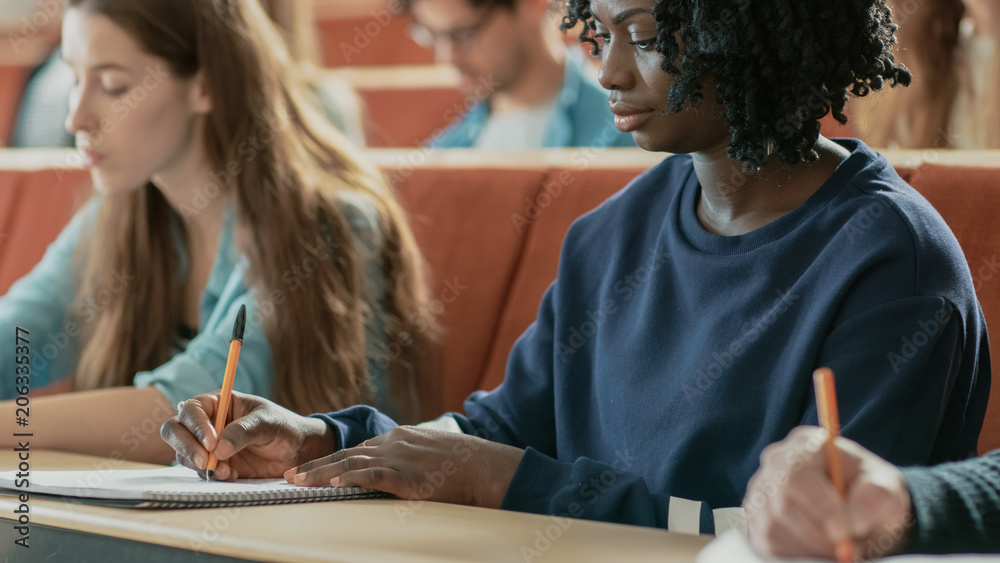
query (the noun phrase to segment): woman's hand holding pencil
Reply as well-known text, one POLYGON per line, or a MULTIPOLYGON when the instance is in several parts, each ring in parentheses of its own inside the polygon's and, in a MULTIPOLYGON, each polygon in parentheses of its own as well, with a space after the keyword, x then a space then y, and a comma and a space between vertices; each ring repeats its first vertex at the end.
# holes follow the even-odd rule
POLYGON ((165 422, 161 428, 161 435, 176 451, 177 462, 196 471, 204 479, 211 452, 218 460, 213 478, 220 480, 234 480, 238 478, 280 478, 287 470, 332 453, 337 445, 331 429, 321 420, 301 416, 268 400, 233 391, 226 426, 220 435, 213 425, 219 409, 220 391, 185 401, 177 416, 165 422))
POLYGON ((902 547, 914 522, 911 512, 911 498, 900 470, 854 442, 844 438, 836 438, 834 445, 840 458, 846 496, 840 495, 830 477, 826 449, 827 431, 816 427, 800 427, 793 430, 786 439, 767 448, 762 453, 760 467, 749 483, 743 505, 746 512, 750 543, 761 554, 782 557, 807 557, 837 559, 836 545, 844 539, 850 539, 855 560, 869 560, 896 552, 902 547))
MULTIPOLYGON (((246 323, 246 306, 241 304, 234 327, 228 357, 224 374, 223 386, 220 393, 214 428, 216 435, 221 434, 224 430, 230 406, 236 371, 246 323)), ((204 478, 208 480, 213 480, 218 460, 214 451, 210 451, 204 478)))
POLYGON ((161 425, 161 437, 177 451, 176 458, 179 464, 196 470, 203 479, 234 480, 238 478, 276 478, 289 469, 332 452, 335 447, 332 431, 321 421, 300 416, 269 401, 233 391, 239 356, 246 323, 246 306, 241 304, 233 329, 222 390, 178 403, 178 415, 161 425))

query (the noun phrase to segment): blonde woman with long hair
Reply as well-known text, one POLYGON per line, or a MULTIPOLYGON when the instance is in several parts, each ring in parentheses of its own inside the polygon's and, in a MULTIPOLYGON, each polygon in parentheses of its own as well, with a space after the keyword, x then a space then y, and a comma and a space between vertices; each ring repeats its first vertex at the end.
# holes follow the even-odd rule
MULTIPOLYGON (((342 135, 327 123, 309 96, 284 44, 257 0, 68 0, 61 53, 76 77, 67 124, 89 166, 97 192, 48 250, 41 263, 0 300, 0 329, 12 339, 19 326, 30 331, 28 348, 0 347, 0 367, 12 375, 0 389, 1 397, 12 400, 21 392, 64 381, 74 392, 30 399, 31 446, 157 462, 170 461, 174 453, 157 435, 160 423, 173 415, 178 402, 220 387, 234 315, 242 303, 250 309, 235 389, 267 395, 291 410, 303 413, 343 408, 359 403, 381 405, 412 421, 437 414, 437 392, 427 367, 433 333, 419 253, 400 206, 377 169, 363 163, 342 135)), ((0 404, 0 417, 13 424, 18 404, 11 400, 0 404)))

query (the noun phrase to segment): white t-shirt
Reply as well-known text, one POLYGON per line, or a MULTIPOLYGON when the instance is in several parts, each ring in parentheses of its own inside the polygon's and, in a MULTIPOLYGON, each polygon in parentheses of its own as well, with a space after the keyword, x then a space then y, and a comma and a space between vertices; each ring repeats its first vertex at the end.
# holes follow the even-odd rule
POLYGON ((529 108, 497 114, 491 114, 485 123, 475 143, 476 148, 488 150, 519 150, 541 148, 545 132, 555 104, 555 99, 547 103, 529 108))

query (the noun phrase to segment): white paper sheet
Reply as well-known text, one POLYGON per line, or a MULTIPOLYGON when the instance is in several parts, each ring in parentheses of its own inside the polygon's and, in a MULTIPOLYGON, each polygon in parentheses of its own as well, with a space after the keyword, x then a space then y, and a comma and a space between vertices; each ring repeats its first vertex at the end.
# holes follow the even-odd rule
POLYGON ((148 493, 159 493, 182 494, 195 496, 213 493, 248 493, 274 491, 301 488, 287 483, 284 479, 240 480, 236 482, 204 481, 193 470, 180 466, 158 469, 140 470, 50 471, 33 471, 28 475, 29 488, 16 487, 17 471, 0 472, 0 487, 18 492, 40 493, 85 498, 135 500, 148 498, 148 493))
MULTIPOLYGON (((808 559, 777 559, 761 557, 751 549, 744 535, 736 531, 730 531, 720 536, 705 547, 699 554, 696 563, 816 563, 820 560, 808 559)), ((897 563, 926 563, 942 561, 959 561, 965 563, 1000 563, 1000 556, 952 555, 954 556, 900 556, 887 558, 882 561, 897 563)))

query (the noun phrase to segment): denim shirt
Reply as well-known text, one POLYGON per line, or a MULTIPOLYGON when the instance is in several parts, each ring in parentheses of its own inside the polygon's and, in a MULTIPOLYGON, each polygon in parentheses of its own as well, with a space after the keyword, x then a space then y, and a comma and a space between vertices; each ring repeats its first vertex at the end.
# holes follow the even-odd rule
MULTIPOLYGON (((631 135, 617 131, 608 103, 609 95, 593 78, 585 74, 582 61, 571 52, 566 57, 564 82, 555 102, 542 142, 543 148, 578 147, 635 147, 631 135)), ((490 115, 489 103, 479 102, 466 114, 428 142, 430 148, 468 148, 473 147, 490 115)))
MULTIPOLYGON (((231 207, 226 214, 214 265, 200 301, 198 333, 188 341, 178 336, 172 344, 170 360, 155 369, 136 373, 134 380, 135 387, 156 386, 172 404, 221 388, 234 322, 241 304, 247 305, 247 320, 234 389, 268 398, 273 397, 275 368, 269 343, 262 323, 264 314, 282 314, 275 291, 292 291, 292 286, 275 290, 263 301, 244 283, 248 260, 238 253, 234 240, 235 211, 231 207)), ((92 300, 79 305, 71 312, 80 277, 74 270, 73 255, 83 229, 92 230, 102 200, 98 197, 77 214, 46 252, 40 263, 28 274, 16 282, 0 300, 0 331, 12 336, 18 326, 28 330, 31 352, 30 387, 37 390, 74 374, 79 356, 80 334, 113 293, 123 290, 126 284, 139 282, 142 272, 126 271, 113 273, 106 287, 99 289, 92 300)), ((381 305, 384 283, 378 261, 370 259, 365 280, 373 313, 366 324, 369 375, 375 396, 374 403, 391 407, 386 375, 375 360, 386 343, 381 305)), ((343 207, 359 243, 375 245, 379 222, 374 209, 358 197, 343 207)), ((175 231, 180 263, 178 279, 183 280, 190 260, 180 240, 180 224, 175 224, 175 231)), ((13 375, 15 346, 0 346, 0 367, 13 375)), ((12 399, 16 394, 12 375, 8 383, 0 386, 0 399, 12 399)))

